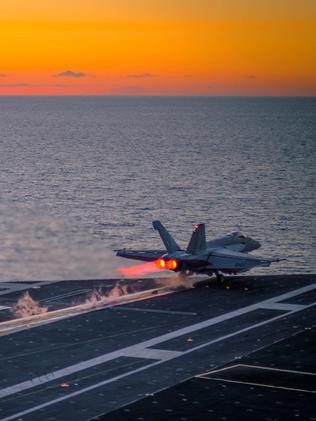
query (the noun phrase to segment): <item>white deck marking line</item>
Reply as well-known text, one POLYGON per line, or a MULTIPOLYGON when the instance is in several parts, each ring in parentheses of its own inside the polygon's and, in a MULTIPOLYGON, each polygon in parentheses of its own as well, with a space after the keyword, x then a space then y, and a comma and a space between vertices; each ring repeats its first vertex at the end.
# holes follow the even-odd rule
POLYGON ((209 341, 183 352, 183 355, 213 344, 240 334, 261 326, 265 325, 282 318, 288 316, 292 315, 305 309, 310 308, 316 305, 316 302, 304 307, 304 309, 300 309, 294 310, 290 312, 284 313, 263 321, 249 326, 240 330, 213 340, 209 341))
POLYGON ((149 359, 155 359, 163 361, 165 361, 176 358, 182 355, 183 353, 179 351, 174 351, 159 349, 155 349, 145 348, 137 351, 137 354, 126 351, 126 353, 123 353, 122 356, 129 357, 133 357, 149 359))
MULTIPOLYGON (((47 373, 38 377, 10 386, 0 390, 0 399, 13 394, 57 379, 92 367, 114 359, 126 354, 127 352, 137 357, 137 352, 146 348, 153 347, 161 343, 193 332, 200 329, 214 325, 260 308, 265 301, 263 301, 210 319, 191 325, 185 327, 142 342, 84 361, 78 363, 53 372, 47 373)), ((248 327, 208 342, 189 349, 189 351, 197 350, 208 345, 225 339, 240 333, 262 325, 300 310, 301 309, 286 313, 283 313, 265 321, 252 325, 248 327)), ((301 294, 303 290, 305 292, 307 287, 296 289, 296 295, 301 294)), ((316 289, 316 283, 308 286, 311 290, 311 286, 316 289)), ((274 300, 278 301, 280 296, 276 296, 274 300)), ((287 294, 293 294, 293 290, 291 292, 287 294)), ((184 355, 187 351, 181 353, 184 355)))
MULTIPOLYGON (((96 385, 92 385, 87 387, 76 392, 71 393, 65 396, 60 397, 53 400, 36 406, 27 410, 23 411, 2 419, 1 421, 10 421, 22 416, 43 408, 44 408, 53 404, 58 403, 72 397, 76 396, 94 389, 96 385)), ((135 374, 146 369, 150 368, 162 363, 160 360, 155 362, 131 371, 127 374, 130 375, 135 374)), ((111 379, 105 380, 102 382, 98 383, 98 387, 105 385, 114 381, 117 381, 125 377, 126 377, 126 373, 115 377, 111 379)))
POLYGON ((196 316, 197 314, 198 313, 190 312, 179 311, 165 310, 151 309, 135 307, 130 307, 116 306, 118 307, 113 307, 112 310, 121 310, 145 312, 149 312, 166 314, 185 315, 189 315, 196 316))
MULTIPOLYGON (((308 393, 316 394, 316 391, 303 389, 287 387, 283 386, 279 386, 263 384, 250 382, 244 382, 242 381, 219 378, 211 378, 199 376, 202 378, 209 380, 214 380, 224 382, 242 384, 254 386, 264 387, 276 389, 281 389, 291 391, 301 392, 308 393)), ((2 420, 5 421, 6 419, 2 420)))
POLYGON ((316 376, 316 373, 310 372, 301 371, 285 369, 281 369, 272 367, 253 365, 243 364, 237 364, 226 367, 223 367, 219 369, 209 371, 200 375, 195 376, 195 377, 199 377, 208 378, 207 376, 209 376, 215 373, 219 373, 229 371, 234 369, 238 367, 257 368, 258 369, 282 372, 293 374, 309 375, 316 376))
POLYGON ((207 378, 207 376, 212 374, 214 373, 218 373, 230 370, 235 368, 238 367, 242 366, 242 364, 236 364, 226 367, 222 367, 218 369, 212 370, 209 371, 202 374, 201 374, 194 376, 198 378, 200 377, 207 378))
MULTIPOLYGON (((122 374, 113 378, 105 380, 67 395, 28 409, 3 419, 2 421, 8 421, 35 411, 86 392, 126 377, 154 366, 165 362, 162 360, 122 374)), ((147 341, 128 347, 122 349, 85 362, 91 364, 92 361, 107 357, 104 361, 108 361, 112 354, 112 359, 122 355, 120 353, 135 349, 134 357, 137 357, 137 350, 144 350, 145 347, 164 342, 167 336, 169 340, 171 334, 175 337, 183 335, 182 331, 191 328, 191 331, 199 329, 199 327, 192 330, 192 327, 200 326, 201 324, 207 322, 215 325, 214 320, 227 315, 228 314, 210 319, 206 321, 192 325, 147 341)), ((56 373, 65 375, 70 374, 68 369, 72 369, 76 366, 84 366, 83 362, 55 372, 49 373, 46 375, 0 390, 0 397, 8 396, 16 393, 56 379, 62 376, 56 377, 56 373), (43 381, 38 382, 39 378, 43 381)), ((192 348, 182 353, 180 352, 178 356, 186 355, 202 348, 250 330, 270 323, 276 320, 301 311, 301 308, 290 312, 281 314, 270 319, 263 321, 240 330, 192 348)), ((260 303, 249 306, 239 310, 244 314, 246 308, 260 308, 260 303)), ((297 296, 308 288, 304 287, 296 290, 297 296)), ((310 290, 316 288, 316 283, 309 285, 310 290)), ((314 306, 316 302, 303 308, 305 309, 314 306)), ((71 372, 80 371, 91 366, 86 367, 71 372)), ((236 310, 229 314, 236 314, 236 310)), ((277 300, 278 296, 274 298, 277 300)))
POLYGON ((293 310, 300 309, 298 308, 304 309, 305 305, 293 304, 282 303, 276 302, 278 303, 268 302, 270 303, 266 303, 262 308, 276 310, 292 311, 293 310))
POLYGON ((301 288, 298 288, 300 289, 290 291, 281 295, 277 297, 273 297, 267 300, 265 300, 261 303, 277 302, 284 301, 288 299, 305 293, 311 291, 315 289, 315 283, 313 283, 301 288))
POLYGON ((294 374, 307 375, 316 376, 316 373, 310 372, 301 371, 285 369, 281 369, 272 367, 263 366, 253 365, 241 364, 239 365, 244 367, 251 368, 258 368, 258 369, 274 371, 282 372, 294 374))

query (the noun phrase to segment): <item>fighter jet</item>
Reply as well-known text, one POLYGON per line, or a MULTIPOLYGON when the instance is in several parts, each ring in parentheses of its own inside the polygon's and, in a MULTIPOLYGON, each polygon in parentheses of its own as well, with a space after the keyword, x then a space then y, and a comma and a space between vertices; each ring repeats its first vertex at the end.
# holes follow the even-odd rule
POLYGON ((195 274, 206 274, 210 276, 215 275, 218 283, 224 283, 224 274, 235 274, 247 271, 257 266, 268 267, 271 263, 279 261, 281 259, 269 259, 248 254, 248 253, 261 247, 259 242, 246 235, 241 232, 234 232, 221 238, 215 239, 210 241, 206 241, 205 230, 205 223, 195 225, 191 238, 185 251, 180 247, 160 221, 153 221, 153 228, 158 231, 166 249, 167 250, 137 250, 125 249, 117 250, 117 256, 137 260, 150 262, 155 261, 159 269, 166 269, 178 273, 182 276, 189 276, 195 274))

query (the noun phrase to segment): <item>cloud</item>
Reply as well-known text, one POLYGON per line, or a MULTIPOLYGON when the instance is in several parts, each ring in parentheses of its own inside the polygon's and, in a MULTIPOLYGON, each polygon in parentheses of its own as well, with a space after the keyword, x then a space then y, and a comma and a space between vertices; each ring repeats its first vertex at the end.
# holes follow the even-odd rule
POLYGON ((52 84, 39 84, 21 83, 0 83, 0 87, 13 87, 11 88, 20 87, 53 87, 62 88, 69 87, 72 85, 64 84, 58 84, 60 83, 52 84))
POLYGON ((26 83, 12 83, 10 84, 0 84, 0 87, 27 87, 34 86, 34 85, 26 83))
POLYGON ((63 77, 80 78, 85 77, 89 76, 89 75, 83 72, 75 72, 70 70, 66 70, 66 71, 61 72, 55 75, 55 77, 63 77))
POLYGON ((150 73, 144 72, 146 73, 130 74, 126 76, 129 78, 135 78, 139 79, 142 78, 151 78, 156 76, 150 73))
POLYGON ((8 77, 8 74, 4 73, 0 73, 0 78, 8 77))
POLYGON ((251 75, 246 75, 245 78, 249 80, 255 80, 257 78, 256 75, 250 74, 251 75))

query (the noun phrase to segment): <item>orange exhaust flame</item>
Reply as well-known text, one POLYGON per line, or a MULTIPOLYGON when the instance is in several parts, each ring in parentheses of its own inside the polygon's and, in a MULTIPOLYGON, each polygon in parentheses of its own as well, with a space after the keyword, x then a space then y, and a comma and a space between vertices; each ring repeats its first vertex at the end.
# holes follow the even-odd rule
POLYGON ((179 265, 177 260, 175 259, 166 260, 161 258, 157 260, 152 262, 146 262, 146 263, 128 267, 120 267, 117 271, 125 276, 137 276, 155 272, 166 269, 171 270, 176 270, 179 265))
POLYGON ((161 270, 165 267, 161 266, 161 265, 160 261, 164 259, 159 259, 158 261, 150 262, 133 266, 127 267, 121 267, 117 269, 118 272, 125 276, 133 276, 144 275, 150 273, 156 272, 161 270))
POLYGON ((159 268, 164 269, 166 268, 166 261, 163 259, 161 258, 157 260, 156 263, 156 264, 159 268))
POLYGON ((166 260, 162 258, 161 258, 156 261, 157 266, 162 269, 175 270, 178 268, 178 261, 174 259, 166 260))
POLYGON ((178 265, 178 264, 177 260, 173 259, 169 260, 168 260, 166 264, 167 268, 167 269, 172 270, 173 270, 177 269, 178 265))

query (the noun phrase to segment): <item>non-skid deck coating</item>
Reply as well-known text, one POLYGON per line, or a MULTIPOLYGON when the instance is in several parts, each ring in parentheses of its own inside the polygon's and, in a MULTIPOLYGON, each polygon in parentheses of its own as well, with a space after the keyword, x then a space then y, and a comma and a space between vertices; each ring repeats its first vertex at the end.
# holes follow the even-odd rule
MULTIPOLYGON (((218 369, 228 364, 235 365, 256 350, 268 350, 271 344, 291 337, 297 333, 313 327, 315 323, 315 301, 311 299, 316 288, 316 278, 313 274, 292 276, 240 277, 233 279, 228 289, 212 284, 167 295, 78 315, 0 337, 0 419, 48 420, 86 420, 121 408, 122 414, 126 413, 126 405, 198 375, 218 369)), ((38 300, 50 305, 52 309, 73 303, 74 298, 83 297, 95 287, 109 288, 115 281, 72 281, 47 284, 33 283, 29 292, 38 300)), ((0 306, 11 307, 23 290, 1 294, 0 306)), ((296 370, 298 356, 289 350, 292 356, 289 370, 296 370)), ((144 289, 152 287, 152 279, 136 282, 144 289)), ((273 352, 265 365, 273 366, 273 352)), ((8 319, 8 310, 4 308, 0 313, 4 312, 3 321, 8 319)), ((213 379, 199 379, 199 381, 218 382, 213 379)), ((240 387, 251 387, 243 383, 240 387)), ((194 404, 198 415, 198 404, 194 404)), ((148 410, 144 407, 144 417, 148 410)))
POLYGON ((304 331, 251 354, 250 356, 240 359, 237 364, 230 364, 219 369, 208 372, 150 396, 105 415, 97 417, 93 421, 130 421, 134 420, 153 421, 171 419, 177 421, 187 421, 224 420, 228 421, 243 420, 287 421, 300 419, 306 421, 315 421, 316 363, 312 356, 315 351, 316 329, 304 331), (298 370, 291 370, 294 362, 298 370))

